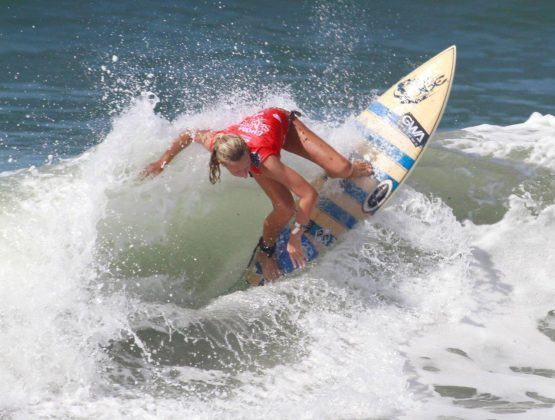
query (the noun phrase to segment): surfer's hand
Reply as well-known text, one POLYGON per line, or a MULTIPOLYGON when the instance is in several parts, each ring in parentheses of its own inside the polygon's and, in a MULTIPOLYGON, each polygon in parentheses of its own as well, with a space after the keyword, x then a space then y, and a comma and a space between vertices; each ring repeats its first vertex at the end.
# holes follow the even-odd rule
POLYGON ((293 234, 291 235, 287 246, 287 250, 295 268, 301 268, 305 266, 307 260, 305 256, 304 251, 302 247, 301 240, 302 233, 300 232, 297 234, 293 234))
POLYGON ((263 276, 266 281, 270 282, 278 278, 281 274, 278 268, 277 263, 274 259, 270 257, 266 254, 262 252, 259 252, 259 261, 261 265, 262 271, 263 276))
POLYGON ((151 176, 155 176, 161 173, 165 167, 166 163, 165 161, 157 161, 153 163, 152 163, 145 168, 142 173, 143 178, 145 178, 151 176))

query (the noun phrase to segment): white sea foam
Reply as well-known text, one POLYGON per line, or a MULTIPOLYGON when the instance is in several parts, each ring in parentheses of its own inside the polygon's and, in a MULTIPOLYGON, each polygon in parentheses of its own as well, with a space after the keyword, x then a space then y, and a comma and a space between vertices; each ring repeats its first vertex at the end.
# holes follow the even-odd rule
MULTIPOLYGON (((552 284, 555 207, 548 203, 538 207, 535 195, 508 196, 508 210, 498 223, 478 225, 457 220, 447 203, 405 186, 384 210, 338 245, 318 265, 279 284, 222 295, 249 256, 251 237, 256 237, 266 203, 253 184, 225 177, 223 184, 211 188, 206 180, 206 153, 194 145, 160 176, 146 182, 137 181, 138 172, 164 149, 181 129, 217 128, 234 121, 259 106, 275 104, 290 108, 296 105, 288 98, 267 97, 261 103, 241 102, 232 110, 223 103, 196 115, 184 115, 171 123, 153 112, 157 98, 146 95, 114 120, 112 130, 101 144, 81 156, 54 167, 19 172, 2 178, 2 190, 10 192, 1 213, 0 290, 4 302, 0 311, 0 372, 0 413, 13 417, 156 418, 345 418, 374 417, 428 418, 443 415, 478 418, 495 416, 498 410, 519 410, 524 418, 548 418, 553 409, 555 366, 550 357, 554 343, 548 337, 555 294, 552 284), (253 212, 241 205, 247 200, 253 212)), ((485 157, 520 159, 527 165, 533 161, 549 169, 551 118, 538 116, 514 127, 468 129, 469 137, 444 144, 485 157)), ((311 121, 316 130, 338 145, 349 129, 311 121)), ((300 164, 301 171, 313 171, 310 165, 300 164)))
POLYGON ((464 138, 445 139, 443 143, 447 146, 482 156, 513 160, 518 162, 522 161, 550 169, 555 171, 555 116, 533 113, 528 120, 523 123, 502 127, 493 125, 485 124, 465 129, 465 134, 464 138))

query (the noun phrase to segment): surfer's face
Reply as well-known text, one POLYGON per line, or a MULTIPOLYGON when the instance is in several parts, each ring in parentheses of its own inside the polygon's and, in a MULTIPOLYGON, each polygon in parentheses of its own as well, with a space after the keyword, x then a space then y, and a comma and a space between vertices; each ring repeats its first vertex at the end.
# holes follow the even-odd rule
POLYGON ((231 161, 227 163, 223 164, 233 176, 241 177, 243 178, 247 178, 249 173, 249 169, 251 164, 250 157, 248 153, 244 153, 240 160, 236 161, 231 161))

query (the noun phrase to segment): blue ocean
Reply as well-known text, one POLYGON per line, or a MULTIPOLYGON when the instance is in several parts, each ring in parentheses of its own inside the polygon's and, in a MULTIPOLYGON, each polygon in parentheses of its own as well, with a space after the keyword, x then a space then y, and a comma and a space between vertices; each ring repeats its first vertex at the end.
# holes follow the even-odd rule
MULTIPOLYGON (((0 419, 550 419, 555 418, 555 98, 555 2, 548 1, 354 1, 132 1, 4 0, 0 6, 0 419), (215 187, 208 182, 208 154, 196 144, 179 155, 158 178, 142 180, 139 173, 160 155, 183 129, 220 129, 267 105, 300 110, 307 125, 341 151, 343 125, 399 79, 450 45, 457 45, 458 62, 451 96, 438 131, 410 179, 381 212, 350 233, 317 263, 268 287, 247 288, 242 276, 271 204, 253 180, 237 179, 226 173, 215 187)), ((284 154, 284 161, 309 178, 318 171, 310 163, 284 154)))

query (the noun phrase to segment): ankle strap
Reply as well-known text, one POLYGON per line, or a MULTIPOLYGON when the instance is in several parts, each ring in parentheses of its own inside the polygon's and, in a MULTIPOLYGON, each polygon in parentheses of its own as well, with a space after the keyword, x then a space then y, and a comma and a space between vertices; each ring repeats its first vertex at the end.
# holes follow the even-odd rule
POLYGON ((276 245, 274 242, 274 244, 270 246, 265 244, 262 236, 260 239, 258 245, 260 249, 260 251, 264 253, 269 257, 271 258, 274 254, 276 249, 276 245))

